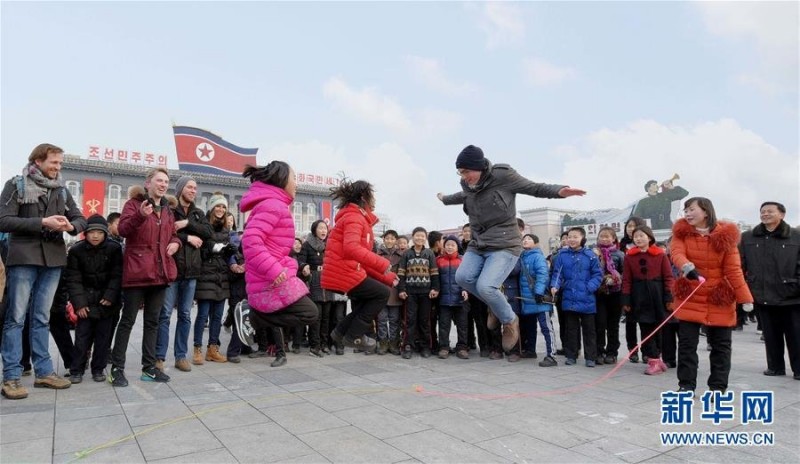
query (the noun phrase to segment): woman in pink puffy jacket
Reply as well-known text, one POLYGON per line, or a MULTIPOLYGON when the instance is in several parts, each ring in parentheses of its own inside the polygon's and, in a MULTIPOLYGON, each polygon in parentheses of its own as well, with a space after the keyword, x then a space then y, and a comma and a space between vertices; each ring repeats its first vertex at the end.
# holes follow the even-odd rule
POLYGON ((247 166, 242 176, 250 179, 252 185, 244 195, 240 204, 240 211, 250 213, 243 235, 242 244, 247 270, 245 274, 247 296, 247 303, 251 309, 249 317, 254 330, 263 327, 273 329, 278 347, 278 354, 271 366, 276 367, 286 363, 282 333, 280 329, 288 330, 294 327, 313 324, 318 317, 317 307, 308 296, 308 287, 297 277, 298 263, 290 255, 295 238, 294 222, 288 208, 295 198, 296 192, 295 173, 289 165, 282 161, 273 161, 263 167, 247 166))

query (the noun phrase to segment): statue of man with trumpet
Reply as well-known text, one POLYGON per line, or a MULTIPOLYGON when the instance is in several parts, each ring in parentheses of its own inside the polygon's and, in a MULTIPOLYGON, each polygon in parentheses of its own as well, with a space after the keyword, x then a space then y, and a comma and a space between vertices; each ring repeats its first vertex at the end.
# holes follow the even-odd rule
POLYGON ((688 196, 689 191, 679 186, 674 186, 673 182, 681 178, 676 172, 670 179, 666 180, 659 185, 656 180, 649 180, 644 186, 647 196, 641 199, 634 208, 633 215, 646 219, 650 219, 652 229, 670 229, 672 226, 671 209, 672 202, 680 200, 688 196))

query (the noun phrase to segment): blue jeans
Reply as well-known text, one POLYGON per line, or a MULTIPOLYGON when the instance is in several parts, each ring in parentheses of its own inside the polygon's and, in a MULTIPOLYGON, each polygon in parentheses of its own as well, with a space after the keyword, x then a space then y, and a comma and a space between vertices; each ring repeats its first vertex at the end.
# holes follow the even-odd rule
POLYGON ((27 312, 31 311, 30 342, 34 370, 37 377, 47 376, 54 371, 49 352, 49 320, 52 303, 59 283, 62 267, 52 267, 20 265, 7 267, 7 276, 8 300, 2 340, 3 380, 19 380, 22 373, 22 333, 27 312))
POLYGON ((183 279, 170 284, 166 291, 163 305, 160 312, 156 349, 156 355, 159 360, 165 360, 169 342, 169 330, 173 308, 177 305, 177 319, 173 343, 175 360, 186 359, 189 333, 191 326, 191 312, 197 279, 183 279))
POLYGON ((505 295, 500 291, 500 287, 511 272, 519 258, 508 251, 475 251, 471 249, 464 254, 461 265, 457 269, 455 278, 457 283, 468 292, 476 296, 486 303, 492 312, 502 324, 507 324, 513 321, 516 317, 505 295))
POLYGON ((205 321, 208 320, 210 313, 209 334, 209 338, 208 345, 220 345, 219 337, 221 329, 221 325, 225 304, 225 300, 218 301, 210 300, 198 300, 198 310, 194 325, 194 346, 199 347, 203 345, 203 333, 205 326, 205 321))

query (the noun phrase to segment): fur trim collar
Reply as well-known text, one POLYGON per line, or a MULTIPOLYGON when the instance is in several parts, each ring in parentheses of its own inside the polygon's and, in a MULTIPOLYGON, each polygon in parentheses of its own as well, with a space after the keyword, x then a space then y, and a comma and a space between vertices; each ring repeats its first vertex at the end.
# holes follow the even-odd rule
MULTIPOLYGON (((648 255, 656 256, 664 254, 664 250, 654 245, 650 245, 646 251, 648 255)), ((633 256, 643 252, 639 247, 633 247, 626 252, 626 255, 633 256)))
MULTIPOLYGON (((791 228, 786 222, 782 220, 776 230, 779 232, 779 237, 786 239, 790 237, 791 228)), ((767 232, 766 228, 763 223, 753 228, 752 232, 753 236, 766 236, 767 232)))
MULTIPOLYGON (((143 201, 147 198, 146 189, 141 185, 131 185, 128 190, 128 198, 143 201)), ((163 208, 171 207, 169 198, 166 196, 161 198, 160 205, 163 208)), ((177 206, 177 200, 175 204, 177 206)))
MULTIPOLYGON (((719 253, 723 253, 731 251, 738 245, 740 237, 740 231, 736 225, 728 222, 719 221, 716 226, 709 235, 710 243, 713 250, 719 253)), ((683 240, 691 236, 698 236, 700 235, 693 226, 691 226, 684 218, 680 218, 673 226, 673 235, 677 238, 683 240)))

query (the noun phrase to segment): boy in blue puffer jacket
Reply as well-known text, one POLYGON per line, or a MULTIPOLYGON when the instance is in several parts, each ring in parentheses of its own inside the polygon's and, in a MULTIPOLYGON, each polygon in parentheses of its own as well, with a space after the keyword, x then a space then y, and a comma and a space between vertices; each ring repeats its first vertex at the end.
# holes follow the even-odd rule
POLYGON ((574 227, 568 230, 567 243, 569 248, 560 252, 553 263, 553 274, 551 280, 551 293, 554 297, 560 288, 563 288, 563 308, 566 321, 567 338, 565 345, 566 365, 575 365, 579 347, 578 337, 581 330, 583 335, 584 355, 586 367, 594 367, 597 354, 595 323, 596 303, 594 294, 600 286, 602 279, 602 273, 597 256, 585 247, 586 239, 585 229, 578 227, 574 227))
POLYGON ((537 321, 545 340, 546 350, 546 356, 538 365, 542 367, 552 367, 558 364, 553 355, 555 351, 552 319, 553 305, 544 302, 544 297, 549 281, 549 268, 545 257, 538 245, 539 241, 538 236, 531 234, 524 234, 522 244, 523 252, 520 258, 521 268, 519 283, 522 305, 522 316, 521 320, 522 328, 523 350, 528 353, 535 353, 537 336, 537 321))

